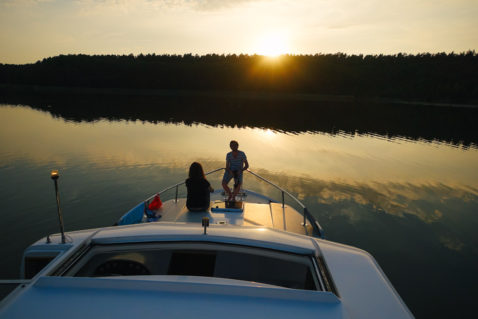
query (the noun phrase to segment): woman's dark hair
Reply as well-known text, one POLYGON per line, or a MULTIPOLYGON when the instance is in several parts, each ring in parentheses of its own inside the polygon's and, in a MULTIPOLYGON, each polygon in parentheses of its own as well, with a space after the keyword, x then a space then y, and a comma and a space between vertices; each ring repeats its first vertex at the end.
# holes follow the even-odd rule
POLYGON ((205 177, 203 169, 200 163, 196 162, 193 162, 190 167, 189 172, 189 178, 194 179, 205 179, 205 177))

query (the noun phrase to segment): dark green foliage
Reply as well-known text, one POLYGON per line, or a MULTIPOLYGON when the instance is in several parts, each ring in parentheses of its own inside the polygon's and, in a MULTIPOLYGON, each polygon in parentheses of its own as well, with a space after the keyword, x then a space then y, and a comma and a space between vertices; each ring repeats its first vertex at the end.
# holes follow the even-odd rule
POLYGON ((17 85, 21 84, 75 87, 180 90, 245 91, 346 95, 361 97, 373 97, 411 99, 418 99, 428 101, 476 102, 478 97, 478 56, 473 50, 465 53, 375 55, 318 54, 314 55, 286 55, 276 60, 256 55, 222 55, 210 54, 202 56, 189 54, 183 55, 94 55, 65 55, 44 59, 33 64, 19 65, 0 65, 0 83, 17 85))

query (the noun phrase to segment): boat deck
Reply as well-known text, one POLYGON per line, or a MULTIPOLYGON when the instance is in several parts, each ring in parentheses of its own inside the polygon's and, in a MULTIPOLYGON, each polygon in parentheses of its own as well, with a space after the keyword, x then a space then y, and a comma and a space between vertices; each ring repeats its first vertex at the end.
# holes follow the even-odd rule
POLYGON ((289 205, 280 203, 272 202, 267 198, 249 191, 245 191, 246 196, 243 202, 243 210, 235 210, 221 209, 224 205, 224 199, 219 191, 215 191, 211 196, 211 204, 209 210, 202 212, 190 212, 186 206, 186 198, 181 198, 165 201, 162 206, 156 213, 162 217, 155 219, 150 219, 151 222, 170 222, 201 223, 203 217, 208 217, 211 224, 246 226, 262 226, 304 235, 312 235, 313 229, 309 222, 304 228, 303 221, 303 215, 289 205))

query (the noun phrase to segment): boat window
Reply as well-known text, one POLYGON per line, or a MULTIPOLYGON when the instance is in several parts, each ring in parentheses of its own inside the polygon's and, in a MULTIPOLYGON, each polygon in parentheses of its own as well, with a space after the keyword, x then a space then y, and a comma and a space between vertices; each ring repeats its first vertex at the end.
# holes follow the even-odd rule
POLYGON ((232 279, 249 281, 297 289, 316 290, 320 287, 318 283, 311 256, 307 256, 272 250, 244 246, 204 243, 163 243, 161 244, 114 245, 95 246, 74 266, 65 275, 69 276, 88 277, 163 275, 178 275, 212 277, 232 279))

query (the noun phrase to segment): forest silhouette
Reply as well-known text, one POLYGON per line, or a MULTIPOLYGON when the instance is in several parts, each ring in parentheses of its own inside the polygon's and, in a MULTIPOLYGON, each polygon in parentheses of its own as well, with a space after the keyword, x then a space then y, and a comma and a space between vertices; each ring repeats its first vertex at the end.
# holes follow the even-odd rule
POLYGON ((417 101, 478 104, 478 55, 474 50, 462 53, 371 55, 321 54, 311 55, 284 55, 278 58, 271 58, 258 55, 223 55, 211 54, 199 56, 190 54, 180 55, 78 55, 62 55, 44 59, 35 63, 22 65, 0 64, 0 84, 5 88, 23 86, 42 86, 66 88, 79 88, 151 90, 188 90, 218 92, 259 92, 271 94, 303 94, 345 96, 356 98, 384 98, 417 101))

